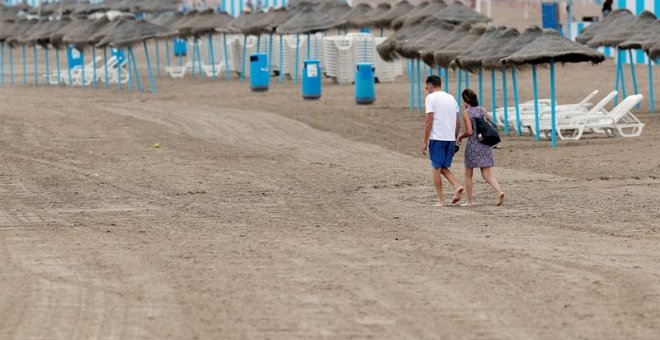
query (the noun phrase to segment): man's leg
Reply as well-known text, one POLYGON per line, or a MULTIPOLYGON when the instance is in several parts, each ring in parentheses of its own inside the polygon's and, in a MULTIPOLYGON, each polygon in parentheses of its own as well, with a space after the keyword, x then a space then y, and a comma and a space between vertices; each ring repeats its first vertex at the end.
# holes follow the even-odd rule
POLYGON ((452 200, 452 204, 455 204, 459 202, 464 189, 456 179, 451 171, 447 168, 441 168, 441 174, 451 183, 455 190, 455 193, 452 200))
POLYGON ((433 178, 434 184, 438 198, 438 202, 436 205, 440 206, 444 206, 444 198, 442 190, 441 169, 432 169, 433 173, 433 178))

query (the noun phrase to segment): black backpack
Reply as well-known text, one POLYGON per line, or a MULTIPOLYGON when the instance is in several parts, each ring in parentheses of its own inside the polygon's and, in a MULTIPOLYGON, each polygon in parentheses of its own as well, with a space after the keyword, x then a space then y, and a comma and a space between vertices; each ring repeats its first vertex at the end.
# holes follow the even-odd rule
MULTIPOLYGON (((480 143, 493 147, 502 141, 497 131, 487 120, 482 117, 475 118, 476 132, 480 143)), ((482 115, 486 115, 484 111, 482 111, 482 115)))

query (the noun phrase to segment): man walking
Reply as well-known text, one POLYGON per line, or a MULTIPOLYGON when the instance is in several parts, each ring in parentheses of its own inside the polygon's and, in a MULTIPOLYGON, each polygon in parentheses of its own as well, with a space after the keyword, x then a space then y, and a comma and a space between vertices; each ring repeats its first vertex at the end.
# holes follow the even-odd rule
POLYGON ((438 198, 438 203, 434 206, 444 206, 444 198, 442 190, 442 184, 441 175, 445 177, 453 186, 455 191, 452 201, 452 205, 458 203, 464 190, 455 178, 453 174, 449 169, 452 162, 456 144, 456 140, 460 130, 460 125, 458 119, 459 109, 458 104, 454 97, 446 92, 441 90, 441 77, 433 75, 427 78, 426 83, 426 88, 429 93, 425 100, 426 114, 423 150, 424 155, 428 152, 433 170, 433 178, 438 198))

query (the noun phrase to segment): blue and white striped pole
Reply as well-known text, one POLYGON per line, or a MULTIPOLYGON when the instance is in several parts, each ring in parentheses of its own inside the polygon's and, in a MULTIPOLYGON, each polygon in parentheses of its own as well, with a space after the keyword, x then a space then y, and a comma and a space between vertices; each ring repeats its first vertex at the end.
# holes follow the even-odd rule
POLYGON ((82 62, 81 70, 82 70, 81 74, 82 78, 81 85, 84 89, 85 85, 85 68, 86 68, 84 56, 84 50, 82 50, 80 51, 81 59, 81 64, 82 62))

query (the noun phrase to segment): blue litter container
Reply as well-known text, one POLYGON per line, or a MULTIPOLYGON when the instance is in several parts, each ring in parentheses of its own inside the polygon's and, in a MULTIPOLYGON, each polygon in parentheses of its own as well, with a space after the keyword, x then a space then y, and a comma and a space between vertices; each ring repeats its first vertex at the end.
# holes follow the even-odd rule
POLYGON ((544 29, 553 29, 559 32, 560 25, 559 10, 559 6, 557 2, 542 2, 542 25, 544 29))
POLYGON ((254 91, 267 91, 269 88, 270 75, 269 72, 267 55, 262 53, 258 53, 250 55, 250 88, 254 91))
POLYGON ((357 104, 372 104, 375 100, 375 78, 374 73, 375 69, 371 63, 358 63, 356 72, 355 77, 355 97, 357 104))
POLYGON ((173 46, 174 54, 177 57, 182 57, 186 56, 187 52, 187 45, 185 40, 179 38, 175 38, 173 42, 173 46))
POLYGON ((74 47, 73 46, 69 46, 67 50, 67 59, 68 69, 72 69, 77 66, 82 66, 83 64, 83 58, 81 52, 74 47))
POLYGON ((119 64, 123 63, 126 58, 126 57, 125 53, 123 49, 119 49, 111 48, 111 55, 116 57, 118 65, 119 64))
POLYGON ((319 99, 321 96, 321 79, 320 60, 305 60, 304 62, 302 84, 302 93, 304 99, 319 99))

